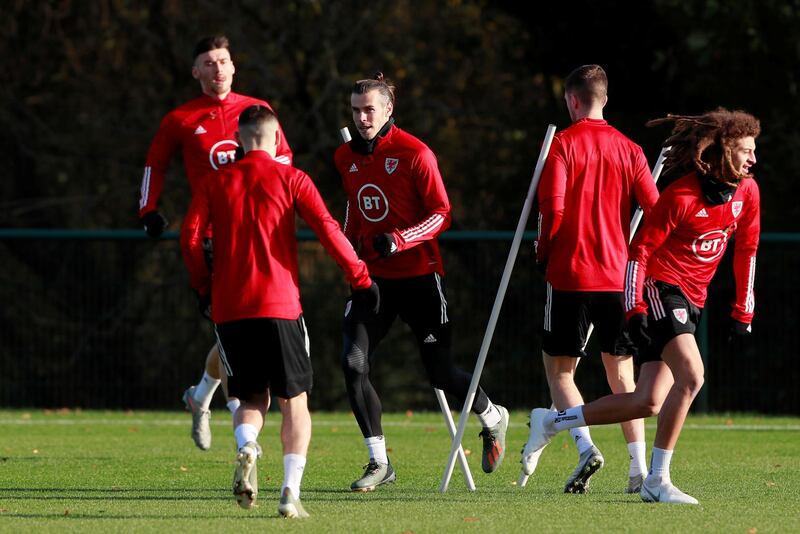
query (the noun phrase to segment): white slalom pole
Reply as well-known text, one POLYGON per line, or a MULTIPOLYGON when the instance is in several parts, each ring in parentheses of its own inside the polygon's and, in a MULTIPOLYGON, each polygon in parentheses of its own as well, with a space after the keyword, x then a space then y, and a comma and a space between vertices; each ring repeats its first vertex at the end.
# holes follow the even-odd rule
MULTIPOLYGON (((452 416, 448 402, 443 391, 434 387, 434 392, 442 411, 451 441, 456 433, 456 428, 452 416)), ((458 454, 458 459, 465 481, 465 483, 469 491, 475 491, 476 487, 467 462, 463 448, 459 443, 458 454)), ((350 133, 348 127, 344 127, 338 130, 343 143, 348 143, 352 138, 350 133)))
MULTIPOLYGON (((451 441, 456 436, 456 429, 448 403, 444 393, 441 389, 434 388, 434 392, 436 396, 445 419, 451 441)), ((476 487, 462 446, 459 442, 458 452, 458 459, 461 470, 464 477, 466 486, 469 491, 475 491, 476 487)))
POLYGON ((470 410, 472 406, 499 315, 523 236, 533 204, 534 198, 541 174, 556 130, 555 126, 551 124, 547 129, 544 141, 540 152, 518 224, 496 296, 467 394, 459 421, 458 430, 452 443, 451 450, 439 490, 443 493, 447 491, 454 466, 455 458, 463 439, 470 410))

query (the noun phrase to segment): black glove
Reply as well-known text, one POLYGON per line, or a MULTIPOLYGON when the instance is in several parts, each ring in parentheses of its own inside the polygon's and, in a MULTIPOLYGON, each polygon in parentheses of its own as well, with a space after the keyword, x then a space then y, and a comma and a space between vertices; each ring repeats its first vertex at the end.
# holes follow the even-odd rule
POLYGON ((198 303, 198 309, 201 315, 207 320, 212 321, 211 314, 211 296, 210 292, 206 295, 202 295, 195 291, 198 303))
POLYGON ((368 288, 360 289, 352 289, 352 297, 354 306, 358 306, 358 309, 367 311, 376 314, 379 312, 380 304, 380 293, 378 285, 373 280, 368 288))
POLYGON ((388 257, 396 252, 397 248, 394 238, 391 234, 377 234, 373 239, 373 247, 376 252, 383 257, 388 257))
POLYGON ((155 210, 146 213, 140 219, 148 236, 155 238, 159 237, 163 232, 168 223, 167 219, 161 213, 155 210))
POLYGON ((647 315, 643 313, 637 313, 628 320, 628 331, 631 339, 635 344, 637 348, 641 351, 645 350, 650 345, 652 341, 651 337, 647 334, 648 324, 647 315))
POLYGON ((729 345, 736 343, 738 341, 743 341, 752 334, 751 324, 743 323, 731 318, 729 330, 728 341, 729 345))

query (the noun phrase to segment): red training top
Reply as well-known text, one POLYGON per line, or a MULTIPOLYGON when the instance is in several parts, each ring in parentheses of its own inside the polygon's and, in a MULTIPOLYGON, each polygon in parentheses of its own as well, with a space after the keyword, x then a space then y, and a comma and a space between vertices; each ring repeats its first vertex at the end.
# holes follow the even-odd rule
POLYGON ((624 287, 624 273, 627 260, 633 197, 637 200, 647 215, 659 196, 641 148, 603 120, 585 118, 577 121, 555 136, 541 177, 537 192, 540 209, 537 261, 547 262, 546 278, 555 289, 565 291, 622 291, 624 287))
MULTIPOLYGON (((271 109, 268 102, 230 92, 223 101, 203 95, 186 103, 167 114, 163 119, 148 151, 141 187, 139 207, 139 216, 156 209, 170 161, 177 150, 181 148, 185 172, 193 195, 203 177, 234 161, 237 144, 234 135, 238 128, 238 117, 243 110, 252 105, 261 105, 271 109)), ((277 151, 276 161, 290 165, 292 161, 292 152, 281 129, 281 139, 277 151)))
POLYGON ((342 179, 348 199, 344 233, 367 264, 371 275, 388 278, 403 278, 423 275, 436 272, 443 276, 444 269, 437 238, 451 224, 450 205, 435 155, 422 141, 393 125, 384 136, 378 138, 372 154, 366 155, 354 152, 349 143, 339 147, 335 154, 335 165, 342 179), (391 233, 398 249, 391 257, 382 257, 373 249, 372 238, 381 233, 391 233))
POLYGON ((190 275, 191 286, 203 296, 212 290, 212 317, 215 323, 262 317, 295 320, 302 312, 299 297, 295 211, 305 220, 318 236, 322 244, 344 271, 351 285, 357 289, 368 288, 371 283, 365 264, 360 260, 327 209, 315 186, 307 174, 291 166, 280 164, 265 151, 251 151, 236 165, 225 168, 199 184, 184 221, 181 236, 181 244, 184 260, 190 275), (214 263, 212 276, 206 265, 202 245, 205 229, 213 222, 214 263))
POLYGON ((644 273, 649 277, 678 286, 691 303, 702 309, 706 299, 708 286, 717 268, 731 236, 736 232, 734 255, 734 268, 736 295, 732 313, 734 319, 746 324, 751 324, 754 308, 753 288, 760 227, 760 196, 757 184, 753 179, 743 179, 730 201, 719 205, 711 205, 703 195, 697 174, 692 173, 678 180, 665 189, 655 207, 631 245, 626 277, 625 306, 628 317, 638 313, 646 313, 647 307, 642 298, 644 273))

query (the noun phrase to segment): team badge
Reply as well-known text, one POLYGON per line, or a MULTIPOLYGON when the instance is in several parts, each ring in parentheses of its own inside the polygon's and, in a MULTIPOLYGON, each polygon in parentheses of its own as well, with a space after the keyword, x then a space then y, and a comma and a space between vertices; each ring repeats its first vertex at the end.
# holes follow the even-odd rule
POLYGON ((386 158, 385 161, 385 169, 388 174, 391 174, 397 169, 399 161, 397 158, 386 158))
POLYGON ((738 217, 741 212, 743 204, 743 202, 741 201, 735 201, 731 203, 731 205, 732 213, 735 218, 738 217))
POLYGON ((684 308, 678 308, 672 310, 675 317, 681 324, 686 324, 688 317, 687 310, 684 308))

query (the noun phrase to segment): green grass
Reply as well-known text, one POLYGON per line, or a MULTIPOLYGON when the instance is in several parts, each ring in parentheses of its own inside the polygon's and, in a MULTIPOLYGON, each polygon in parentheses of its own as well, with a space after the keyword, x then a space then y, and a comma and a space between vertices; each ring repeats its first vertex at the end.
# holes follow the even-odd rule
MULTIPOLYGON (((384 418, 390 456, 399 476, 396 484, 368 494, 352 494, 345 489, 360 473, 366 454, 355 422, 350 414, 317 413, 301 498, 312 517, 302 522, 277 519, 276 508, 282 470, 277 414, 271 414, 260 440, 265 452, 259 463, 260 484, 259 507, 249 511, 238 509, 230 492, 234 453, 229 421, 222 411, 215 412, 213 448, 206 453, 195 449, 189 437, 189 414, 140 412, 47 412, 0 411, 0 532, 38 531, 79 532, 139 531, 226 532, 265 530, 331 532, 662 532, 800 532, 800 419, 742 415, 689 418, 672 462, 673 482, 702 502, 696 507, 642 504, 638 496, 621 493, 627 481, 627 451, 617 426, 593 428, 593 438, 606 457, 606 467, 595 475, 589 495, 561 494, 563 483, 578 458, 566 432, 557 436, 543 455, 538 470, 524 489, 514 485, 519 471, 519 451, 527 436, 526 414, 513 412, 506 461, 497 473, 485 476, 480 469, 479 427, 471 420, 465 442, 478 491, 468 493, 457 467, 447 494, 437 492, 450 445, 440 413, 391 414, 384 418)), ((653 425, 648 425, 648 442, 653 436, 653 425)))

